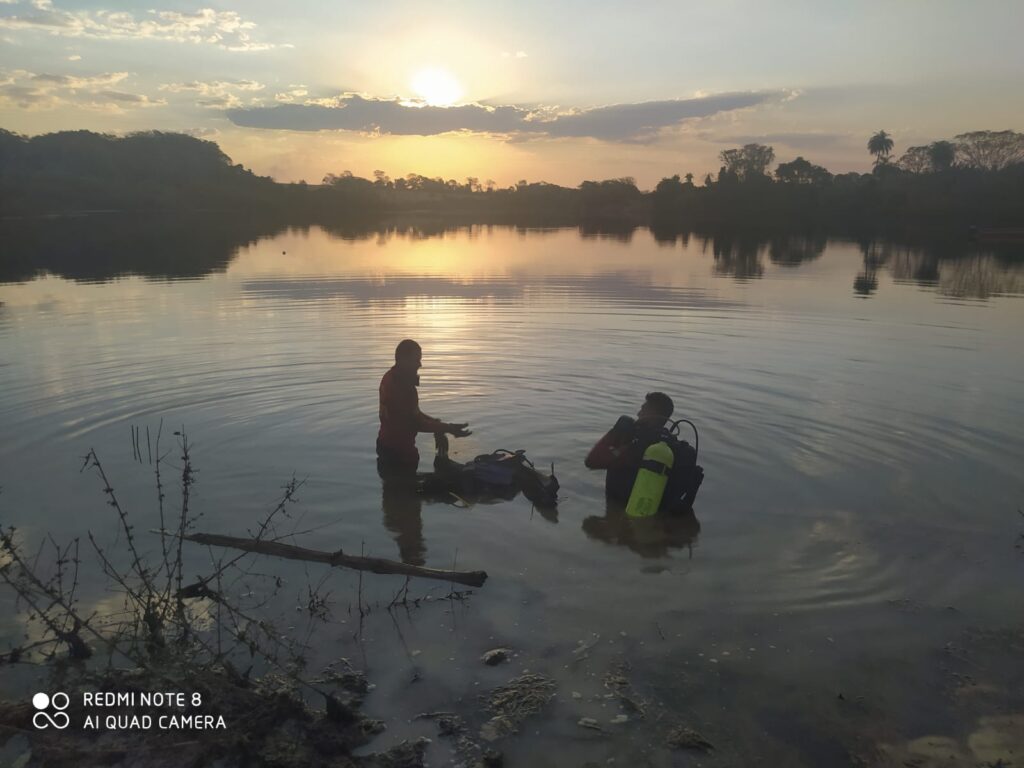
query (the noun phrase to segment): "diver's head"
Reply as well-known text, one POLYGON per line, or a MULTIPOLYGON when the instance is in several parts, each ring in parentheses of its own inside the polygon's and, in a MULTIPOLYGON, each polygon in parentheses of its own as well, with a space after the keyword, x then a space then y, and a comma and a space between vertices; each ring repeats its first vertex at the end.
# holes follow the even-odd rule
POLYGON ((661 392, 650 392, 645 396, 645 400, 638 412, 637 417, 638 421, 658 427, 663 426, 671 416, 674 410, 674 404, 669 396, 661 392))
POLYGON ((422 362, 422 350, 420 346, 416 341, 409 339, 405 339, 398 344, 395 351, 395 359, 396 367, 401 370, 410 374, 415 374, 421 366, 422 362))

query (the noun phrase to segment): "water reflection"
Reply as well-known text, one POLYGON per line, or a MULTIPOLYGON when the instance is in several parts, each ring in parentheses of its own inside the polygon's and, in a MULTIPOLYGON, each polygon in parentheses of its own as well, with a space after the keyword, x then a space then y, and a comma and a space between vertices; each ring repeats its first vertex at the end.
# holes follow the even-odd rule
POLYGON ((714 298, 702 290, 652 285, 648 274, 641 272, 610 271, 597 273, 585 277, 518 275, 506 278, 487 278, 467 280, 441 276, 397 276, 382 280, 370 277, 266 279, 246 281, 241 288, 245 294, 254 298, 284 300, 294 302, 315 302, 342 297, 363 304, 402 301, 412 298, 487 300, 503 302, 523 300, 530 293, 541 290, 554 294, 572 295, 649 307, 666 305, 678 308, 716 307, 721 308, 735 306, 734 302, 714 298))
POLYGON ((718 276, 729 276, 741 282, 762 277, 764 273, 764 266, 762 256, 766 244, 765 240, 749 233, 719 233, 709 239, 704 239, 703 248, 705 253, 710 249, 714 257, 714 273, 718 276))
POLYGON ((415 474, 390 470, 378 462, 378 471, 382 486, 381 503, 384 527, 391 532, 396 543, 401 561, 408 564, 420 566, 425 565, 427 549, 423 533, 422 511, 423 497, 418 490, 419 483, 415 474))
POLYGON ((613 221, 600 220, 602 221, 589 221, 579 225, 579 235, 585 239, 603 239, 626 243, 631 242, 636 232, 640 228, 636 224, 626 223, 617 224, 613 221))
MULTIPOLYGON (((1021 263, 983 250, 879 245, 866 256, 854 241, 789 240, 748 238, 765 279, 736 282, 703 247, 712 235, 689 234, 664 244, 637 230, 628 245, 567 230, 519 235, 515 229, 481 227, 440 234, 412 225, 391 230, 292 229, 271 240, 224 239, 206 265, 227 274, 185 283, 130 279, 86 287, 51 277, 0 289, 0 463, 4 505, 22 514, 23 529, 74 536, 109 520, 74 458, 93 445, 111 460, 119 491, 131 509, 152 510, 151 472, 128 472, 124 433, 131 422, 194 424, 204 460, 199 497, 209 531, 244 532, 288 469, 311 478, 302 502, 303 529, 330 525, 332 545, 435 566, 487 567, 494 576, 460 631, 424 613, 411 641, 452 674, 450 646, 478 653, 493 639, 524 649, 523 667, 562 669, 560 651, 593 634, 616 640, 578 670, 604 695, 599 674, 612 654, 689 675, 714 642, 734 659, 694 676, 696 689, 713 690, 720 673, 760 681, 810 680, 819 699, 825 670, 850 670, 850 654, 886 665, 877 638, 929 652, 950 637, 945 627, 921 623, 934 613, 958 621, 945 605, 960 607, 969 621, 1019 615, 1019 555, 1006 544, 1006 512, 1019 504, 1022 402, 1019 331, 1024 303, 998 299, 976 306, 934 300, 940 290, 985 295, 1020 290, 1021 263), (480 440, 467 439, 466 458, 499 445, 526 446, 544 466, 555 458, 566 492, 557 526, 528 516, 525 501, 464 514, 375 473, 371 445, 379 423, 376 384, 399 338, 419 336, 437 352, 439 364, 429 377, 431 407, 472 417, 480 440), (653 388, 684 392, 678 408, 699 423, 708 475, 696 516, 634 522, 604 501, 600 480, 578 462, 599 428, 615 418, 614 404, 653 388), (703 554, 683 578, 609 578, 615 567, 645 571, 677 569, 697 542, 703 554), (855 302, 850 283, 867 266, 884 301, 855 302), (917 616, 894 616, 886 600, 906 598, 926 606, 917 616), (657 624, 671 640, 657 643, 657 624)), ((152 244, 142 235, 128 246, 109 236, 106 247, 124 250, 115 267, 132 270, 152 244)), ((388 600, 399 584, 382 578, 364 582, 368 600, 388 600)), ((396 695, 407 696, 408 667, 384 664, 402 678, 396 695)), ((168 227, 160 232, 188 249, 191 235, 168 227)), ((417 700, 403 720, 434 704, 417 700)), ((377 635, 378 658, 393 658, 377 635)), ((64 268, 40 252, 38 265, 64 268)), ((452 686, 472 691, 473 676, 452 686)))
POLYGON ((827 238, 821 234, 805 236, 801 235, 776 237, 771 240, 769 252, 771 262, 781 266, 796 267, 819 258, 824 253, 827 243, 827 238))
POLYGON ((0 228, 4 244, 4 256, 0 263, 0 282, 26 282, 48 273, 75 281, 98 282, 129 275, 161 279, 194 278, 225 271, 240 248, 284 231, 287 227, 255 220, 211 215, 185 218, 165 216, 127 218, 111 215, 95 215, 58 219, 41 219, 19 222, 5 222, 0 228))
POLYGON ((1024 294, 1024 270, 1020 261, 990 253, 976 253, 953 259, 942 259, 938 255, 919 249, 902 249, 895 253, 888 266, 893 278, 898 281, 911 281, 921 285, 936 287, 938 294, 954 298, 987 299, 994 296, 1024 294))
POLYGON ((873 294, 878 288, 878 282, 877 273, 879 268, 889 262, 891 255, 891 245, 888 241, 880 242, 867 240, 859 243, 862 254, 863 269, 855 278, 853 284, 854 293, 863 297, 867 297, 873 294))
MULTIPOLYGON (((0 232, 6 246, 0 265, 0 283, 25 282, 49 274, 77 281, 101 282, 132 275, 153 279, 187 279, 225 272, 240 253, 268 239, 290 233, 308 239, 315 230, 326 233, 331 241, 385 245, 395 240, 448 242, 456 235, 460 249, 504 229, 534 236, 557 231, 528 224, 475 224, 443 219, 391 221, 338 221, 323 226, 210 215, 188 217, 156 216, 128 219, 110 214, 61 219, 2 222, 0 232)), ((861 267, 852 277, 853 294, 867 298, 879 291, 879 276, 887 269, 894 281, 914 283, 948 297, 978 299, 1024 293, 1024 245, 1010 243, 979 246, 958 238, 937 239, 920 244, 902 244, 893 240, 867 238, 855 241, 861 252, 861 267)), ((665 268, 672 267, 671 249, 691 249, 713 256, 712 274, 742 283, 766 277, 768 266, 794 269, 819 260, 833 241, 822 233, 760 233, 747 230, 714 229, 683 232, 654 228, 648 234, 663 248, 665 268)), ((454 272, 429 286, 378 280, 375 285, 331 284, 318 275, 315 286, 289 281, 248 285, 262 294, 354 293, 368 299, 400 298, 441 290, 444 295, 462 297, 517 298, 537 280, 533 264, 530 269, 481 283, 454 272)), ((597 273, 581 264, 565 262, 559 254, 544 267, 561 266, 560 277, 600 297, 616 296, 644 302, 654 298, 674 300, 652 275, 639 270, 608 269, 597 273)), ((634 224, 584 223, 575 228, 581 241, 598 240, 635 245, 639 229, 634 224)))
POLYGON ((682 514, 659 514, 643 518, 632 518, 626 515, 624 505, 608 498, 604 516, 587 516, 582 523, 582 529, 589 538, 609 544, 625 547, 645 558, 667 558, 673 549, 692 549, 700 534, 700 523, 692 510, 682 514))
POLYGON ((857 295, 868 297, 878 289, 878 271, 885 267, 896 282, 907 282, 935 289, 941 296, 969 299, 987 299, 994 296, 1024 294, 1024 251, 1017 245, 992 246, 983 250, 962 247, 948 241, 939 242, 929 246, 905 246, 890 241, 866 240, 858 243, 862 254, 863 269, 854 279, 853 288, 857 295))

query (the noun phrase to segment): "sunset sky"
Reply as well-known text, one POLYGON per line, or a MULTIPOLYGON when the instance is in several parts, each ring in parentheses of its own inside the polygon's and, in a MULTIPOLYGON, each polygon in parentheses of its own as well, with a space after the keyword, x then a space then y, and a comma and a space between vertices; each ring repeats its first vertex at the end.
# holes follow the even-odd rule
POLYGON ((866 138, 883 127, 894 136, 896 156, 908 147, 976 129, 1024 129, 1024 3, 1017 0, 866 2, 800 1, 646 2, 544 2, 322 3, 255 0, 230 6, 132 0, 0 0, 0 127, 27 134, 82 128, 119 133, 151 129, 186 132, 216 141, 234 161, 280 180, 318 181, 328 172, 419 174, 461 179, 471 175, 507 186, 522 178, 575 185, 582 180, 632 175, 647 189, 665 175, 716 171, 721 149, 753 141, 772 144, 780 162, 802 155, 837 172, 870 168, 866 138))

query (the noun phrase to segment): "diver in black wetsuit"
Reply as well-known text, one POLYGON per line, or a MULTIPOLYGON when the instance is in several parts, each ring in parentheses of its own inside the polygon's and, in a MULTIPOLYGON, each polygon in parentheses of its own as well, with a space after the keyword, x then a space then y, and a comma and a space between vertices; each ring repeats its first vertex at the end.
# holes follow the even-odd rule
POLYGON ((625 504, 628 500, 646 449, 655 442, 664 441, 670 446, 675 459, 661 502, 661 510, 681 511, 690 509, 703 477, 703 471, 696 463, 696 450, 686 442, 678 439, 666 426, 674 410, 674 404, 669 396, 661 392, 647 393, 635 419, 625 416, 620 417, 614 426, 592 448, 585 460, 585 465, 590 469, 606 469, 605 491, 608 498, 625 504))

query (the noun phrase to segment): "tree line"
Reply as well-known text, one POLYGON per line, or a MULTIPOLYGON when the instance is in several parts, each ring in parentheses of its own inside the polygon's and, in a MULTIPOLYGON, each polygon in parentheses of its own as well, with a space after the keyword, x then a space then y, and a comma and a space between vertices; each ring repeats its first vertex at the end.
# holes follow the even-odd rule
POLYGON ((460 181, 416 174, 393 178, 380 169, 367 179, 346 171, 326 173, 320 184, 278 183, 235 164, 215 143, 182 134, 150 131, 118 137, 86 131, 71 131, 28 137, 0 129, 0 217, 105 210, 140 211, 214 210, 275 216, 298 223, 335 218, 424 213, 484 221, 544 220, 553 223, 655 224, 660 228, 729 225, 822 227, 860 230, 901 225, 926 227, 943 225, 1024 226, 1024 134, 1012 131, 975 131, 910 149, 894 159, 894 138, 882 130, 866 142, 875 164, 871 173, 835 173, 802 157, 776 165, 772 146, 754 143, 721 151, 719 173, 706 175, 699 185, 692 173, 664 177, 651 192, 641 191, 632 177, 585 181, 575 187, 523 180, 506 187, 472 176, 460 181))

